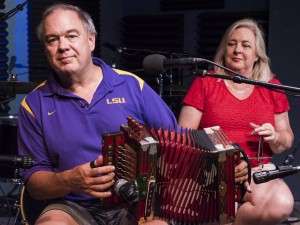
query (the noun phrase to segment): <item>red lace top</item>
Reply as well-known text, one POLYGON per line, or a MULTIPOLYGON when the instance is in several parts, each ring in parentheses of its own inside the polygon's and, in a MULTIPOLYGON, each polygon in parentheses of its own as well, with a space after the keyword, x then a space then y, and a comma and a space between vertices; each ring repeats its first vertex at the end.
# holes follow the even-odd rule
MULTIPOLYGON (((197 77, 191 86, 184 100, 185 104, 192 106, 202 111, 203 113, 199 128, 200 129, 213 126, 220 126, 225 134, 231 142, 238 143, 251 159, 256 158, 258 151, 258 145, 259 137, 256 135, 251 135, 252 128, 250 127, 249 122, 260 124, 268 122, 274 125, 274 114, 288 111, 290 108, 286 95, 267 89, 263 87, 255 86, 253 91, 249 97, 243 100, 240 100, 233 96, 227 88, 223 80, 217 78, 209 77, 202 78, 197 77)), ((272 157, 272 152, 267 143, 264 143, 264 157, 272 157)), ((269 83, 281 84, 277 79, 273 78, 269 83)), ((257 166, 258 165, 257 160, 251 160, 252 167, 257 166)), ((271 161, 270 159, 266 159, 260 162, 266 163, 271 161)))

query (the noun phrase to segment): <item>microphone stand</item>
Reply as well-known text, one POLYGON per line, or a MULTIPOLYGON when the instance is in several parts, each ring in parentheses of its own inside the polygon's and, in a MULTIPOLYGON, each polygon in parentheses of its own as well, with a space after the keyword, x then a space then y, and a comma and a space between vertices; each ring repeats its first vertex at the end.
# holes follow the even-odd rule
POLYGON ((300 93, 300 88, 294 87, 278 84, 269 83, 251 79, 230 70, 229 71, 234 73, 236 75, 232 76, 216 74, 209 73, 207 70, 197 70, 192 73, 196 76, 203 77, 204 77, 208 76, 222 79, 231 80, 235 83, 244 83, 251 84, 259 86, 262 86, 266 88, 270 88, 274 89, 291 91, 293 92, 300 93))
POLYGON ((14 8, 5 14, 0 17, 0 21, 5 20, 9 18, 15 14, 19 11, 22 11, 24 7, 28 2, 30 0, 27 0, 21 4, 19 4, 14 8))
POLYGON ((163 97, 163 74, 161 73, 160 72, 157 78, 156 76, 156 80, 159 86, 159 93, 158 93, 161 98, 163 97))
POLYGON ((119 53, 136 54, 143 53, 156 54, 173 55, 179 55, 181 56, 190 55, 186 53, 167 52, 165 51, 159 51, 148 49, 141 49, 131 48, 120 46, 115 46, 114 44, 107 42, 106 41, 103 45, 103 46, 119 53))
POLYGON ((199 60, 196 62, 206 62, 213 65, 223 69, 224 70, 232 74, 234 74, 234 76, 223 75, 217 74, 212 74, 207 71, 202 69, 194 71, 193 75, 197 76, 202 77, 208 76, 222 79, 231 80, 235 83, 245 83, 260 86, 271 89, 275 89, 291 91, 293 92, 300 93, 300 88, 293 87, 280 84, 274 84, 255 80, 248 78, 241 74, 228 68, 206 59, 200 58, 196 59, 199 60))
POLYGON ((292 151, 291 154, 287 155, 284 162, 283 161, 283 165, 292 165, 292 163, 294 160, 294 156, 296 152, 297 152, 300 145, 300 141, 299 139, 296 145, 292 151))

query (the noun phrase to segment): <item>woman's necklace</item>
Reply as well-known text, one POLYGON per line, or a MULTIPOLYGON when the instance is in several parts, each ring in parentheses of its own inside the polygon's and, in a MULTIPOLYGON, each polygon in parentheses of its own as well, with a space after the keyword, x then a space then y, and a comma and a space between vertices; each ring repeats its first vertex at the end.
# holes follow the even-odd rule
POLYGON ((229 84, 225 81, 227 80, 224 80, 225 84, 228 89, 237 93, 241 94, 245 92, 251 88, 250 84, 246 89, 239 91, 241 90, 237 90, 229 86, 229 84))

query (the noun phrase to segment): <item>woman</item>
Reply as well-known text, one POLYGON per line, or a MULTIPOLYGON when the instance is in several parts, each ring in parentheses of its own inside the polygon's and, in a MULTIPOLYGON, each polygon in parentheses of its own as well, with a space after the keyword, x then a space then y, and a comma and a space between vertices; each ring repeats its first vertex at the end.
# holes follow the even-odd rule
MULTIPOLYGON (((196 78, 189 90, 184 100, 184 104, 179 119, 179 124, 184 127, 199 129, 219 125, 231 141, 239 144, 245 151, 250 159, 253 172, 261 170, 271 170, 276 168, 271 162, 272 153, 278 154, 292 147, 294 137, 289 122, 288 111, 290 107, 285 95, 262 87, 241 83, 235 83, 229 80, 207 77, 205 78, 196 78)), ((241 74, 251 79, 278 84, 280 83, 271 72, 269 64, 269 59, 266 53, 263 33, 256 21, 249 19, 243 19, 232 24, 225 33, 215 56, 215 62, 241 74)), ((235 224, 260 224, 264 225, 278 224, 286 219, 292 211, 294 201, 291 191, 281 178, 261 184, 250 183, 252 192, 247 192, 243 198, 244 202, 237 211, 235 224)), ((216 67, 214 73, 230 76, 235 75, 216 67)))

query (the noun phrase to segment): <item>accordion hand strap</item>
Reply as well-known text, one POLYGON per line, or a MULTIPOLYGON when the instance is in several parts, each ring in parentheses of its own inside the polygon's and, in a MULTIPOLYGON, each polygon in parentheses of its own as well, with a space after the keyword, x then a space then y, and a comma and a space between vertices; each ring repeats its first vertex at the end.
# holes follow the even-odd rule
MULTIPOLYGON (((251 164, 247 154, 245 152, 237 143, 232 143, 232 144, 236 150, 239 150, 242 155, 241 160, 243 160, 247 162, 248 172, 248 182, 250 186, 251 183, 251 175, 252 177, 251 168, 251 164)), ((243 185, 242 187, 242 194, 241 199, 242 199, 246 192, 245 188, 244 187, 243 185)))

